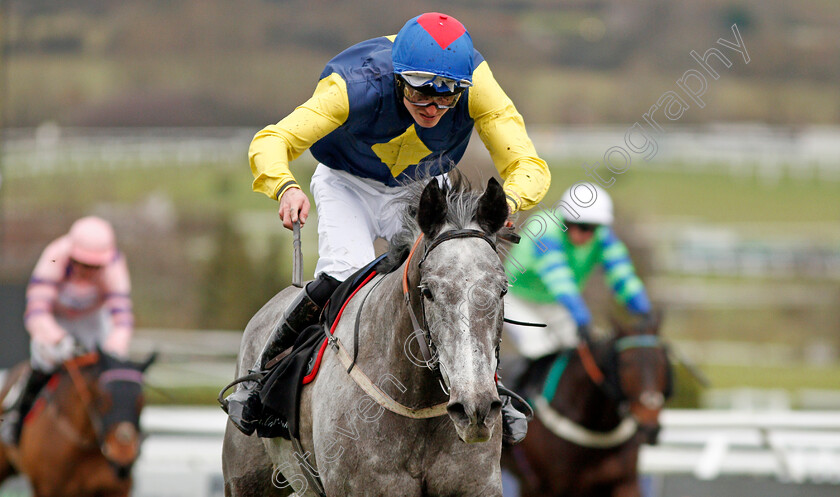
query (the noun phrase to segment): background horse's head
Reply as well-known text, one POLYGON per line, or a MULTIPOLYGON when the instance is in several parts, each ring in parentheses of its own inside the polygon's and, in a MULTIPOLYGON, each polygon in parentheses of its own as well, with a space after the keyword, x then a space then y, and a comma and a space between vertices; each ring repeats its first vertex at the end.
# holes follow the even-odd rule
POLYGON ((156 358, 155 353, 140 363, 114 357, 101 352, 95 370, 97 374, 90 378, 91 406, 89 413, 101 452, 111 465, 119 478, 127 478, 134 463, 139 455, 140 444, 142 439, 139 423, 140 413, 144 405, 143 386, 143 374, 156 358))
POLYGON ((655 444, 660 430, 659 416, 666 400, 671 396, 673 387, 673 373, 665 345, 659 335, 660 316, 657 316, 635 328, 629 328, 618 325, 613 347, 614 359, 612 368, 608 369, 607 382, 613 385, 620 400, 636 420, 644 443, 655 444))
POLYGON ((494 381, 503 319, 503 296, 507 290, 508 282, 499 256, 495 250, 495 234, 504 226, 508 213, 504 191, 495 179, 491 179, 484 193, 471 192, 457 177, 450 188, 441 189, 435 180, 430 181, 421 194, 416 213, 416 221, 426 240, 425 251, 419 270, 419 297, 428 335, 444 385, 450 395, 447 410, 461 439, 469 443, 489 441, 500 417, 501 404, 494 381))

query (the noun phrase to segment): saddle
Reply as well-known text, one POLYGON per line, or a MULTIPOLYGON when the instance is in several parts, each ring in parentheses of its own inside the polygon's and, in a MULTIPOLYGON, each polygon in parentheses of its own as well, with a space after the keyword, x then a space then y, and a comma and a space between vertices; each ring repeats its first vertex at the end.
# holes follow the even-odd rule
POLYGON ((336 288, 326 305, 322 317, 322 321, 303 330, 296 340, 291 352, 272 366, 264 380, 260 393, 263 410, 263 418, 256 430, 258 436, 264 438, 282 437, 286 439, 299 438, 299 406, 302 387, 315 379, 330 335, 341 315, 341 311, 354 294, 377 274, 383 274, 394 270, 400 264, 394 264, 383 255, 355 273, 336 288))

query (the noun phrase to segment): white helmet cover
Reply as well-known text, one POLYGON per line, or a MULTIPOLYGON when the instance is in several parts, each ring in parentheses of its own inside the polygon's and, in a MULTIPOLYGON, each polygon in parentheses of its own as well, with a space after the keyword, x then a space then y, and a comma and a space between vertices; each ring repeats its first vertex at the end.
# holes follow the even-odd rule
POLYGON ((563 217, 566 221, 576 223, 584 223, 602 225, 611 225, 614 220, 612 199, 604 189, 590 182, 578 182, 565 191, 561 199, 563 217))

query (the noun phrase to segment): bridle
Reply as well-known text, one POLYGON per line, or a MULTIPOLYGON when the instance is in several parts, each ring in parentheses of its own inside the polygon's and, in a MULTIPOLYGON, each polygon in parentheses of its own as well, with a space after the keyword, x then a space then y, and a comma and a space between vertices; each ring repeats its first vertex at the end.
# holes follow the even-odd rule
MULTIPOLYGON (((581 340, 577 348, 580 358, 588 377, 596 385, 610 398, 618 402, 626 401, 627 397, 623 390, 620 379, 616 371, 608 371, 606 375, 604 371, 598 364, 593 355, 589 346, 589 341, 588 337, 581 340)), ((617 368, 618 355, 627 350, 642 348, 650 348, 661 349, 665 355, 666 367, 666 385, 664 395, 667 399, 671 394, 672 386, 671 369, 668 357, 667 344, 658 335, 644 334, 642 335, 630 335, 616 339, 611 348, 610 357, 615 357, 616 364, 612 364, 613 361, 609 361, 609 367, 613 369, 617 368)))
MULTIPOLYGON (((422 326, 415 313, 411 301, 411 295, 408 277, 408 272, 414 255, 425 235, 421 233, 416 240, 409 254, 404 267, 402 283, 404 299, 408 309, 413 328, 412 337, 418 344, 420 348, 424 365, 433 372, 439 373, 442 377, 441 386, 448 395, 448 380, 441 368, 435 345, 428 330, 428 326, 422 326)), ((448 240, 463 238, 478 238, 487 242, 496 253, 496 243, 483 231, 472 229, 460 229, 445 232, 435 238, 425 247, 423 255, 418 264, 420 268, 432 250, 448 240)), ((425 295, 421 292, 420 306, 423 323, 428 324, 425 313, 425 295)))
POLYGON ((594 358, 590 349, 588 337, 582 337, 577 351, 587 375, 592 383, 609 398, 617 402, 621 421, 615 428, 607 431, 595 431, 587 428, 561 414, 550 406, 559 387, 560 379, 568 363, 571 354, 567 352, 555 359, 544 385, 542 393, 533 399, 536 415, 551 432, 559 437, 583 447, 603 449, 619 446, 629 440, 636 434, 638 427, 637 420, 626 411, 628 397, 624 394, 618 372, 618 355, 627 350, 642 348, 652 348, 661 349, 665 352, 667 385, 662 397, 666 398, 670 395, 671 385, 671 367, 667 355, 666 344, 656 335, 632 335, 616 339, 611 345, 608 368, 606 374, 594 358))
MULTIPOLYGON (((97 352, 92 352, 68 361, 64 364, 72 383, 80 398, 94 432, 94 438, 93 442, 82 437, 58 411, 59 425, 67 436, 78 445, 83 448, 91 448, 98 445, 103 456, 110 461, 104 438, 104 427, 103 415, 94 406, 94 398, 80 370, 81 367, 94 365, 100 356, 97 352)), ((143 384, 143 373, 137 370, 126 368, 109 369, 102 373, 98 379, 100 390, 104 390, 107 384, 116 381, 143 384)))

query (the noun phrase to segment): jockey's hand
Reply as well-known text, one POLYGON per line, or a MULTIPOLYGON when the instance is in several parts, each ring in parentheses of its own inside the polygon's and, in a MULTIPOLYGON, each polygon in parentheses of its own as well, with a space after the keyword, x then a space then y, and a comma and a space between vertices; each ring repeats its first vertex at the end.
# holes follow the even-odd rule
POLYGON ((37 350, 38 362, 50 369, 56 369, 67 360, 74 356, 76 343, 72 336, 66 335, 58 343, 48 345, 41 342, 33 342, 33 346, 37 350))
POLYGON ((509 218, 500 230, 497 235, 500 239, 505 240, 511 243, 518 244, 522 237, 515 232, 516 228, 513 222, 509 218))
POLYGON ((283 223, 284 227, 291 230, 294 222, 299 221, 302 227, 304 225, 308 216, 310 207, 310 201, 304 192, 298 188, 294 187, 289 189, 282 195, 279 206, 279 216, 283 223))
POLYGON ((640 333, 649 333, 654 332, 658 324, 657 320, 653 313, 650 312, 646 313, 638 314, 639 319, 636 327, 640 333))
POLYGON ((51 346, 55 345, 68 336, 66 330, 56 322, 51 315, 43 314, 31 319, 29 323, 29 330, 32 336, 33 342, 51 346))

